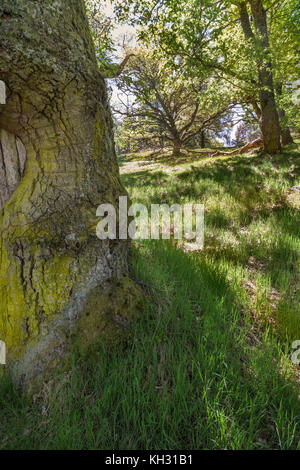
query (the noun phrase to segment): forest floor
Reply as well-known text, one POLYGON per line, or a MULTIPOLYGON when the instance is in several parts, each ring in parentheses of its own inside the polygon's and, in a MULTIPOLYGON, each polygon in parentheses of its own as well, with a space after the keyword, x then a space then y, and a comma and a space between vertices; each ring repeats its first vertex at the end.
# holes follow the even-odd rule
POLYGON ((169 155, 134 154, 120 160, 122 179, 133 201, 145 204, 201 203, 205 205, 205 242, 203 250, 190 252, 174 241, 134 241, 131 254, 131 274, 140 284, 146 293, 146 307, 143 318, 136 323, 130 342, 121 350, 109 351, 104 348, 89 363, 76 362, 71 372, 57 378, 54 385, 45 388, 34 404, 16 391, 8 379, 0 383, 0 448, 11 449, 293 449, 300 449, 300 368, 292 363, 292 342, 300 339, 299 278, 300 227, 300 152, 295 144, 276 156, 245 155, 211 157, 194 154, 173 160, 169 155))

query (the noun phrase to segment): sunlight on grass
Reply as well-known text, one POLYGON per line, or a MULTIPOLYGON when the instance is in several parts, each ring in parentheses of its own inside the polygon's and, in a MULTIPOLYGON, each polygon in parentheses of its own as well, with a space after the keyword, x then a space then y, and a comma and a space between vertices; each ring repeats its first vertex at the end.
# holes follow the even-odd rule
POLYGON ((146 171, 136 174, 123 174, 123 179, 134 202, 142 202, 149 207, 151 203, 182 203, 189 202, 205 204, 206 243, 203 251, 215 259, 228 259, 243 268, 243 277, 247 277, 250 269, 252 281, 259 283, 254 293, 249 293, 249 298, 256 296, 261 297, 259 287, 263 279, 267 279, 269 285, 263 302, 256 299, 256 310, 261 308, 262 312, 258 312, 257 317, 262 318, 274 326, 281 337, 290 341, 300 338, 299 295, 296 284, 299 278, 300 228, 299 212, 293 206, 289 197, 293 188, 299 186, 299 155, 294 150, 274 158, 255 156, 216 157, 209 162, 177 174, 167 175, 163 172, 146 171), (256 266, 249 267, 249 260, 253 256, 256 260, 256 266), (274 302, 274 293, 278 290, 278 299, 274 302))
POLYGON ((299 214, 288 196, 294 186, 299 185, 299 154, 291 152, 272 159, 257 157, 220 158, 177 174, 167 174, 162 171, 147 171, 124 174, 123 180, 134 202, 142 202, 149 206, 153 203, 177 203, 192 202, 205 204, 205 246, 202 252, 185 253, 171 242, 153 241, 135 242, 131 252, 131 273, 145 291, 146 305, 144 315, 133 327, 133 334, 126 347, 109 350, 100 344, 97 353, 87 361, 75 356, 72 370, 59 375, 43 388, 33 404, 15 390, 8 377, 2 379, 0 387, 0 447, 4 449, 234 449, 299 449, 299 425, 300 407, 297 369, 291 362, 291 341, 300 338, 299 303, 299 214))

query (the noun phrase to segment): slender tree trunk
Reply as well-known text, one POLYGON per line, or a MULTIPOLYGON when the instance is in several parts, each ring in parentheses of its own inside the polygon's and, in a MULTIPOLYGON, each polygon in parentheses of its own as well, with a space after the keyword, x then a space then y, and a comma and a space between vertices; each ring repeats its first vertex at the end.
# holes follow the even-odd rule
POLYGON ((160 143, 160 148, 163 152, 164 149, 165 141, 164 137, 160 137, 159 141, 160 143))
MULTIPOLYGON (((281 136, 281 142, 283 146, 291 144, 294 142, 290 132, 290 130, 286 122, 286 114, 283 108, 279 106, 278 111, 279 116, 280 120, 281 136)), ((278 96, 282 96, 282 83, 278 83, 276 86, 276 92, 278 96)))
POLYGON ((258 59, 258 78, 260 86, 259 91, 261 116, 260 121, 260 125, 262 133, 265 151, 271 154, 280 151, 281 146, 280 139, 280 130, 279 119, 275 99, 272 70, 272 66, 270 58, 266 11, 264 8, 261 0, 250 0, 250 5, 256 32, 256 36, 254 36, 249 19, 246 2, 242 2, 239 6, 241 23, 246 39, 249 40, 257 39, 257 43, 260 47, 260 51, 258 59))
POLYGON ((201 140, 201 144, 200 144, 202 149, 206 148, 205 147, 205 131, 201 131, 201 135, 200 136, 201 140))
POLYGON ((254 112, 257 118, 257 122, 260 128, 261 134, 262 137, 261 121, 261 117, 262 115, 261 110, 256 100, 254 98, 251 102, 254 112))
MULTIPOLYGON (((290 132, 289 128, 281 128, 281 141, 283 146, 288 145, 294 143, 294 141, 290 132)), ((279 116, 284 118, 285 117, 285 113, 284 110, 282 115, 281 112, 283 112, 279 110, 279 116)))
MULTIPOLYGON (((104 81, 99 74, 93 45, 90 34, 83 0, 4 0, 1 5, 0 28, 0 77, 7 85, 7 103, 0 106, 1 145, 0 150, 0 225, 0 339, 6 342, 8 364, 12 364, 15 377, 29 384, 55 366, 60 358, 72 348, 74 336, 80 347, 90 346, 96 339, 98 331, 106 331, 108 322, 102 318, 105 311, 104 284, 126 273, 128 243, 114 240, 100 241, 96 236, 96 208, 103 202, 117 205, 119 196, 126 194, 120 182, 112 135, 112 123, 104 81), (82 317, 84 311, 91 315, 89 322, 82 317)), ((127 295, 124 291, 120 298, 120 306, 127 295)))

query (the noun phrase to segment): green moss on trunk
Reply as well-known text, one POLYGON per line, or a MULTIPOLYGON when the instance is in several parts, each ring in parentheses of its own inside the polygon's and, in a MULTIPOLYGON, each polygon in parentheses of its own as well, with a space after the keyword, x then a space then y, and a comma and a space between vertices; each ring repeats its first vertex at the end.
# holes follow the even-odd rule
POLYGON ((0 337, 7 345, 8 363, 12 365, 16 379, 27 383, 57 364, 58 358, 66 353, 70 345, 67 341, 80 318, 89 292, 104 285, 111 279, 122 277, 127 271, 127 257, 128 243, 124 241, 99 241, 96 236, 96 210, 99 204, 108 202, 117 205, 119 196, 127 194, 120 182, 113 140, 112 121, 104 81, 99 74, 94 50, 82 0, 58 1, 4 0, 3 11, 0 21, 0 79, 5 81, 9 90, 7 104, 0 107, 0 127, 17 136, 23 143, 26 149, 25 171, 20 183, 0 213, 1 232, 0 243, 0 337))

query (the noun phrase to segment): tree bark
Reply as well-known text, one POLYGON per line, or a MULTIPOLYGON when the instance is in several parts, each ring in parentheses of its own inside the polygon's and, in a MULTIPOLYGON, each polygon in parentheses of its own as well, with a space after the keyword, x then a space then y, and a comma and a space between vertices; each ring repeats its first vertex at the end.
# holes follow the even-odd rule
MULTIPOLYGON (((294 143, 290 130, 286 122, 286 114, 284 110, 281 106, 279 106, 278 111, 280 121, 281 137, 281 142, 283 146, 288 145, 294 143)), ((276 92, 278 96, 282 96, 282 83, 278 83, 276 86, 276 92)))
MULTIPOLYGON (((282 127, 284 128, 281 128, 281 142, 283 146, 288 145, 294 143, 292 136, 288 127, 286 128, 282 127)), ((284 110, 279 110, 279 116, 284 118, 285 117, 285 113, 284 110), (283 111, 283 114, 281 114, 282 112, 283 111)))
POLYGON ((270 58, 269 44, 266 13, 261 0, 250 0, 250 5, 256 32, 256 37, 253 33, 249 19, 246 2, 239 3, 240 13, 240 18, 245 37, 248 40, 256 39, 260 50, 257 56, 259 86, 260 108, 261 112, 260 123, 264 145, 264 150, 268 153, 272 154, 280 151, 281 146, 280 139, 280 130, 279 119, 275 99, 272 70, 272 66, 270 58))
POLYGON ((200 138, 201 136, 201 148, 204 149, 205 147, 205 131, 201 131, 200 138))
POLYGON ((135 56, 136 55, 132 53, 127 55, 126 56, 120 64, 112 64, 109 69, 104 70, 100 70, 101 74, 102 74, 103 78, 108 79, 118 78, 122 73, 127 63, 131 57, 135 56))
POLYGON ((272 66, 270 57, 266 11, 262 4, 262 0, 250 0, 251 10, 257 34, 261 48, 264 61, 266 58, 266 64, 259 67, 258 73, 261 86, 260 89, 261 119, 261 125, 265 151, 271 154, 280 151, 281 146, 280 139, 280 130, 279 119, 275 101, 274 87, 273 83, 272 66))
POLYGON ((183 145, 180 132, 178 132, 175 122, 172 122, 170 132, 170 137, 172 144, 173 148, 172 155, 175 156, 180 155, 181 153, 181 149, 183 145))
POLYGON ((175 139, 173 142, 173 149, 172 154, 173 156, 177 156, 181 154, 181 151, 182 145, 180 141, 175 139))
MULTIPOLYGON (((126 275, 128 242, 115 240, 100 241, 96 236, 96 209, 101 202, 117 205, 119 196, 127 194, 120 182, 113 140, 112 121, 104 81, 99 72, 85 11, 84 0, 33 0, 4 0, 1 5, 0 20, 0 77, 7 85, 7 103, 0 106, 0 179, 1 183, 0 200, 0 339, 6 343, 9 364, 16 379, 26 384, 31 383, 55 367, 60 357, 66 355, 76 342, 81 348, 97 340, 97 331, 111 331, 111 323, 115 329, 115 321, 103 320, 104 301, 100 293, 93 305, 94 323, 88 332, 84 325, 79 333, 76 326, 82 318, 82 312, 88 310, 95 289, 102 292, 107 284, 113 285, 113 279, 126 275)), ((127 286, 120 297, 120 309, 128 291, 127 286)))

